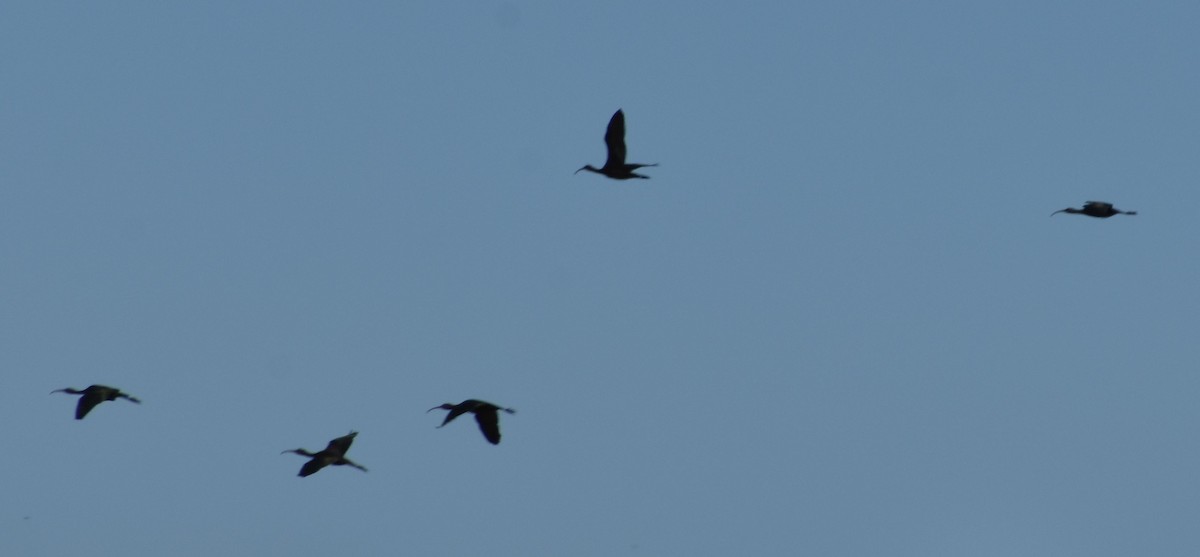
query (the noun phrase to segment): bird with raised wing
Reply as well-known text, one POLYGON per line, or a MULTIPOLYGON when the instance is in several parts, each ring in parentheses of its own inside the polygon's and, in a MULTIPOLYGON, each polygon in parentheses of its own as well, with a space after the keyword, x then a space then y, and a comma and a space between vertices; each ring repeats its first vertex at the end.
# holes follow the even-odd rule
POLYGON ((464 413, 472 412, 485 438, 492 444, 499 444, 501 437, 498 423, 499 419, 498 411, 503 411, 510 414, 514 414, 515 410, 508 408, 503 408, 488 402, 473 399, 469 399, 457 404, 447 403, 431 408, 427 412, 437 409, 450 410, 443 422, 438 428, 443 427, 464 413))
POLYGON ((640 168, 657 166, 657 163, 651 164, 626 163, 625 124, 623 111, 619 108, 610 119, 605 136, 605 143, 607 147, 607 159, 602 168, 596 168, 589 164, 582 167, 574 173, 585 170, 601 174, 613 179, 624 180, 634 178, 646 179, 650 177, 632 172, 640 168))
POLYGON ((61 392, 77 395, 81 395, 76 408, 75 419, 81 420, 96 406, 102 402, 115 400, 121 398, 140 404, 141 400, 122 392, 119 389, 102 385, 92 385, 81 391, 73 388, 66 388, 54 390, 51 394, 61 392))
POLYGON ((282 451, 281 454, 288 453, 294 453, 311 458, 304 465, 297 476, 306 477, 329 465, 339 466, 344 465, 350 466, 366 472, 366 468, 349 460, 345 456, 358 432, 352 431, 349 434, 329 441, 326 448, 316 453, 312 453, 302 448, 282 451))
POLYGON ((1082 208, 1068 208, 1056 211, 1050 216, 1064 212, 1070 214, 1081 214, 1098 218, 1107 218, 1119 214, 1132 215, 1136 215, 1137 211, 1122 211, 1114 208, 1111 203, 1098 201, 1087 201, 1082 208))

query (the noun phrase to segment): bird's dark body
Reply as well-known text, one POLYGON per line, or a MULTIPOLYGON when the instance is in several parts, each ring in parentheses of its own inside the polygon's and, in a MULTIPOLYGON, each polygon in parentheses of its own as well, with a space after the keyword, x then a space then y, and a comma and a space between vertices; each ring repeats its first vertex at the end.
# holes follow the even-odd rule
POLYGON ((474 399, 469 399, 457 404, 445 403, 429 410, 442 409, 449 411, 439 428, 445 426, 459 416, 468 412, 473 413, 484 437, 492 444, 499 444, 501 437, 498 423, 499 419, 498 412, 503 411, 510 414, 516 413, 512 408, 503 408, 488 402, 474 399))
POLYGON ((611 118, 606 131, 605 142, 607 149, 607 158, 603 167, 596 168, 588 164, 576 171, 588 170, 618 180, 625 180, 634 178, 645 179, 650 177, 632 172, 640 168, 657 166, 657 164, 626 163, 625 127, 623 111, 618 109, 611 118))
POLYGON ((82 390, 78 390, 71 388, 59 389, 51 392, 65 392, 71 394, 75 394, 82 395, 78 402, 75 415, 75 420, 81 420, 96 406, 102 402, 109 401, 113 401, 119 398, 123 398, 135 403, 140 403, 140 400, 122 392, 119 389, 102 385, 92 385, 82 390))
POLYGON ((1068 208, 1054 212, 1051 216, 1061 212, 1072 214, 1082 214, 1088 216, 1099 218, 1108 218, 1117 214, 1136 215, 1137 211, 1122 211, 1114 208, 1111 203, 1095 201, 1087 201, 1082 208, 1068 208))

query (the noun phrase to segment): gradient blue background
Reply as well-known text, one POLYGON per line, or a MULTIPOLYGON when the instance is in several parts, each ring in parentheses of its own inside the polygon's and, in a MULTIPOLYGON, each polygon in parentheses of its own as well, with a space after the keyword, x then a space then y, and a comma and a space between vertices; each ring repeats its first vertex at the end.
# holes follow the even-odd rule
POLYGON ((0 553, 7 556, 446 555, 1194 556, 1200 551, 1198 233, 1200 118, 1200 6, 1193 2, 1037 2, 208 2, 9 2, 0 6, 0 409, 7 444, 0 482, 0 553), (618 182, 573 170, 604 161, 603 128, 615 109, 626 110, 630 160, 661 163, 646 181, 618 182), (489 446, 468 418, 441 430, 429 406, 474 397, 519 409, 502 420, 503 444, 489 446), (302 480, 293 447, 315 449, 352 429, 362 432, 348 455, 371 472, 334 467, 302 480), (145 401, 104 403, 81 423, 71 419, 75 400, 50 389, 114 384, 145 401), (1101 199, 1141 214, 1101 220, 1050 212, 1101 199))

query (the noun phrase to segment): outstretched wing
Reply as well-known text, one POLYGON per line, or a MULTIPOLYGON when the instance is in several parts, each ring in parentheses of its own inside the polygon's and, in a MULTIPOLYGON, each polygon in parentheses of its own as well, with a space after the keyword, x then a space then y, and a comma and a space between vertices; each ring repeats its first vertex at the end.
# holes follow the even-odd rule
POLYGON ((96 391, 88 391, 81 396, 78 402, 75 417, 75 419, 80 420, 84 418, 94 407, 104 400, 104 396, 96 391))
POLYGON ((487 410, 482 410, 475 412, 475 417, 484 436, 491 444, 499 444, 501 436, 498 424, 498 414, 494 408, 487 410))
POLYGON ((318 471, 327 465, 328 461, 325 459, 317 457, 318 458, 313 458, 304 464, 298 475, 301 477, 306 477, 318 471))
POLYGON ((626 147, 624 139, 625 133, 625 124, 623 111, 619 109, 614 114, 610 120, 605 136, 605 141, 608 152, 608 156, 605 165, 606 168, 616 168, 624 165, 626 157, 626 147))
POLYGON ((1101 210, 1107 210, 1112 209, 1113 205, 1111 203, 1099 201, 1087 201, 1084 206, 1084 209, 1093 208, 1101 210))
POLYGON ((348 451, 357 433, 358 432, 352 432, 347 435, 331 440, 326 447, 325 452, 341 457, 348 451))

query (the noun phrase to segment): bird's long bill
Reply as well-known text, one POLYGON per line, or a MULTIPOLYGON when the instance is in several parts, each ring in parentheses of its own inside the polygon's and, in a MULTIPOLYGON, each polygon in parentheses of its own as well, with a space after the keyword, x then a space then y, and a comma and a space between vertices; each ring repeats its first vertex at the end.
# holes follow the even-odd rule
POLYGON ((579 174, 577 173, 587 168, 587 165, 585 165, 585 166, 578 169, 574 174, 579 174))
POLYGON ((1065 212, 1067 210, 1063 209, 1065 210, 1059 210, 1054 212, 1049 216, 1053 216, 1059 213, 1065 212))
POLYGON ((433 410, 440 409, 444 408, 441 406, 436 406, 432 408, 431 407, 428 411, 427 409, 427 413, 431 412, 433 410))

